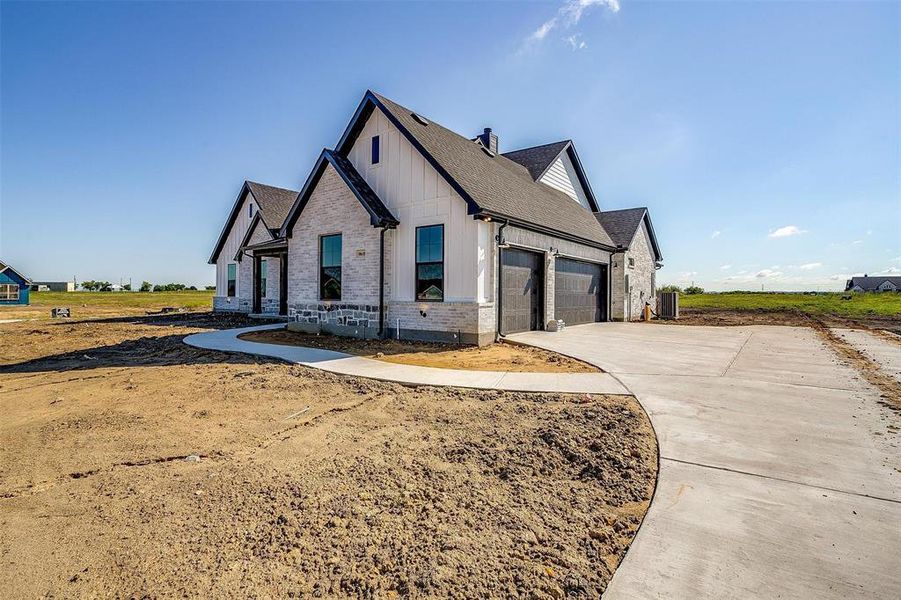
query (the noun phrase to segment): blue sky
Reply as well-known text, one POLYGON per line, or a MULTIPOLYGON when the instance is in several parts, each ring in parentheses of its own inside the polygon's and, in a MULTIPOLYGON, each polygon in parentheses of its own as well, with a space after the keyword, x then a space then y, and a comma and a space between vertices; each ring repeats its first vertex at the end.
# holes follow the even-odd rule
POLYGON ((847 274, 901 271, 901 2, 633 2, 585 1, 547 3, 1 3, 0 12, 0 257, 36 279, 121 279, 213 283, 214 271, 205 261, 244 178, 298 190, 323 146, 333 147, 365 90, 370 87, 465 135, 493 126, 503 151, 572 137, 604 209, 648 205, 666 258, 660 282, 697 283, 711 289, 828 289, 841 287, 847 274))

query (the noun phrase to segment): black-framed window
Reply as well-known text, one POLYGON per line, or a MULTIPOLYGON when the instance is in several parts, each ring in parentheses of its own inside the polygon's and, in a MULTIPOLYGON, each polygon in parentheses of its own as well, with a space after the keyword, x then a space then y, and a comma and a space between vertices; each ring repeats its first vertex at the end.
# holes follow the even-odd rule
POLYGON ((260 283, 261 288, 260 293, 260 298, 266 298, 267 281, 268 273, 268 261, 264 259, 265 260, 261 260, 260 267, 261 272, 260 283))
POLYGON ((237 272, 237 265, 234 263, 229 263, 227 266, 227 296, 232 297, 236 296, 237 272))
POLYGON ((374 165, 378 164, 380 161, 380 136, 376 135, 371 138, 371 164, 374 165))
POLYGON ((444 297, 444 225, 416 227, 416 300, 421 301, 443 301, 444 297))
POLYGON ((342 253, 342 234, 335 234, 320 237, 320 299, 325 300, 341 300, 342 253))
POLYGON ((253 217, 253 205, 252 203, 248 203, 248 217, 251 218, 253 217))

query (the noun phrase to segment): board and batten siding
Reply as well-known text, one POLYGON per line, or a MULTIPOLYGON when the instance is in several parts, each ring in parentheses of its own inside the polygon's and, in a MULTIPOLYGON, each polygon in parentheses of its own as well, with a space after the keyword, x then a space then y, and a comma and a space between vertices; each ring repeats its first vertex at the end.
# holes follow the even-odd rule
POLYGON ((572 162, 567 154, 562 154, 539 180, 539 181, 566 194, 578 202, 587 209, 591 210, 590 204, 579 180, 572 162))
MULTIPOLYGON (((235 262, 234 258, 252 220, 248 215, 248 204, 253 202, 253 198, 249 193, 245 193, 241 201, 237 217, 232 225, 225 242, 216 261, 216 295, 225 297, 227 293, 227 264, 235 262)), ((252 269, 252 261, 245 260, 238 263, 237 272, 238 296, 246 296, 241 288, 242 269, 252 269)), ((254 215, 257 209, 254 202, 254 215)))
POLYGON ((492 267, 494 250, 491 241, 491 225, 468 216, 466 203, 449 185, 388 119, 380 109, 375 109, 349 152, 349 160, 400 222, 394 236, 391 260, 393 266, 390 283, 392 301, 415 301, 415 227, 442 224, 445 228, 445 302, 487 302, 493 299, 492 267), (371 138, 380 135, 380 163, 371 165, 371 138))

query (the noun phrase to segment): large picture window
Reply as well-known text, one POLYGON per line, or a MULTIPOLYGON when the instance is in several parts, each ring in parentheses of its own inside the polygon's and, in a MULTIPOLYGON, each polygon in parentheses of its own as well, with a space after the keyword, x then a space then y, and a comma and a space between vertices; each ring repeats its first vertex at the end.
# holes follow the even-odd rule
POLYGON ((444 225, 439 225, 416 227, 416 300, 421 301, 443 301, 444 297, 444 225))
POLYGON ((320 241, 320 299, 325 300, 341 300, 342 255, 342 238, 341 234, 321 236, 320 241))
POLYGON ((15 300, 19 300, 20 289, 18 284, 0 284, 0 300, 6 300, 10 301, 15 300))
POLYGON ((229 263, 227 266, 227 296, 232 297, 236 296, 237 278, 237 265, 234 263, 229 263))
POLYGON ((261 286, 260 295, 261 298, 266 298, 267 281, 268 273, 268 260, 261 260, 260 265, 261 274, 260 285, 261 286))

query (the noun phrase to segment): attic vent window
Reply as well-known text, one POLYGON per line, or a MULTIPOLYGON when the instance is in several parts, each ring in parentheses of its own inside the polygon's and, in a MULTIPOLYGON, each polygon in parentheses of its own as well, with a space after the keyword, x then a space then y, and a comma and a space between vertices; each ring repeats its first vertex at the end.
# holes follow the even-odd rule
POLYGON ((416 113, 411 114, 412 118, 422 125, 426 126, 429 125, 429 121, 422 116, 416 113))
POLYGON ((377 135, 372 137, 371 144, 371 164, 375 165, 379 164, 380 160, 380 136, 377 135))
POLYGON ((491 151, 491 150, 484 146, 481 146, 481 150, 487 155, 490 157, 494 157, 495 153, 491 151))

